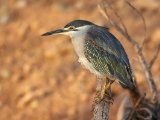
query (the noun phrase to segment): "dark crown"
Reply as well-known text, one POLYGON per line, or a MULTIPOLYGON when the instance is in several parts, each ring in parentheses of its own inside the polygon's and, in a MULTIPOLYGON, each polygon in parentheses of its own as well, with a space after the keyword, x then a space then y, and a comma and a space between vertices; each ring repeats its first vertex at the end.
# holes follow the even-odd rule
POLYGON ((64 28, 68 28, 69 26, 73 26, 77 28, 78 27, 84 26, 87 25, 95 25, 93 23, 85 20, 75 20, 67 24, 64 28))

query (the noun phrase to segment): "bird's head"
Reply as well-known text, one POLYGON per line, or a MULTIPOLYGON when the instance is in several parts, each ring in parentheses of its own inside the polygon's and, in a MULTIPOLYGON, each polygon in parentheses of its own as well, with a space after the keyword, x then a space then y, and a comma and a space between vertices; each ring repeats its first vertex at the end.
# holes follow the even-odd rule
POLYGON ((88 29, 92 26, 94 25, 96 25, 91 22, 84 20, 75 20, 71 22, 64 26, 64 28, 59 29, 50 31, 43 34, 41 35, 43 36, 54 35, 58 34, 62 34, 71 36, 71 37, 80 33, 86 32, 84 31, 88 29))

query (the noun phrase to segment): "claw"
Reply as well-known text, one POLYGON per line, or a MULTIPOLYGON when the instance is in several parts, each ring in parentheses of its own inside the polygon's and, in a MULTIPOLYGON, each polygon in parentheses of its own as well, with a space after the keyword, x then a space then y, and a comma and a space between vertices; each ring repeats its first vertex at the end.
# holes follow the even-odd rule
POLYGON ((101 99, 103 100, 105 97, 106 96, 112 99, 112 97, 110 95, 106 94, 107 89, 109 89, 110 88, 112 83, 114 83, 112 81, 107 84, 105 80, 105 82, 101 92, 101 99))
POLYGON ((96 96, 94 100, 94 103, 97 104, 98 104, 103 101, 109 103, 113 104, 114 101, 111 95, 112 94, 107 94, 107 90, 110 89, 111 85, 114 81, 112 81, 108 82, 108 85, 106 81, 104 81, 104 84, 101 90, 102 91, 97 91, 96 96))

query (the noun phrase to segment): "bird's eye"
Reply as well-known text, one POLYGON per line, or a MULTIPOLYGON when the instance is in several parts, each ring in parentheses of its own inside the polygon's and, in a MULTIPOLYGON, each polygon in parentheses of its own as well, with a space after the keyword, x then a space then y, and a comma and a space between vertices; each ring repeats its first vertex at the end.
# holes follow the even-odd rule
POLYGON ((68 28, 72 30, 76 28, 74 26, 70 26, 70 27, 68 28))

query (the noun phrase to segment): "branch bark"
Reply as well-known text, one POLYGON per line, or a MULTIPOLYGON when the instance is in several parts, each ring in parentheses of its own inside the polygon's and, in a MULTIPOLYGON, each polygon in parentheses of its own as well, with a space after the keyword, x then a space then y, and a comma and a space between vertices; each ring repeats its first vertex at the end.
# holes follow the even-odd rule
MULTIPOLYGON (((97 95, 96 93, 93 109, 93 120, 107 120, 109 119, 109 115, 110 105, 112 103, 111 92, 111 88, 109 88, 104 92, 106 93, 103 100, 99 101, 99 98, 101 97, 99 97, 102 91, 103 86, 104 84, 104 80, 99 79, 98 81, 97 90, 97 95)), ((109 82, 109 80, 106 80, 107 85, 109 82)))

